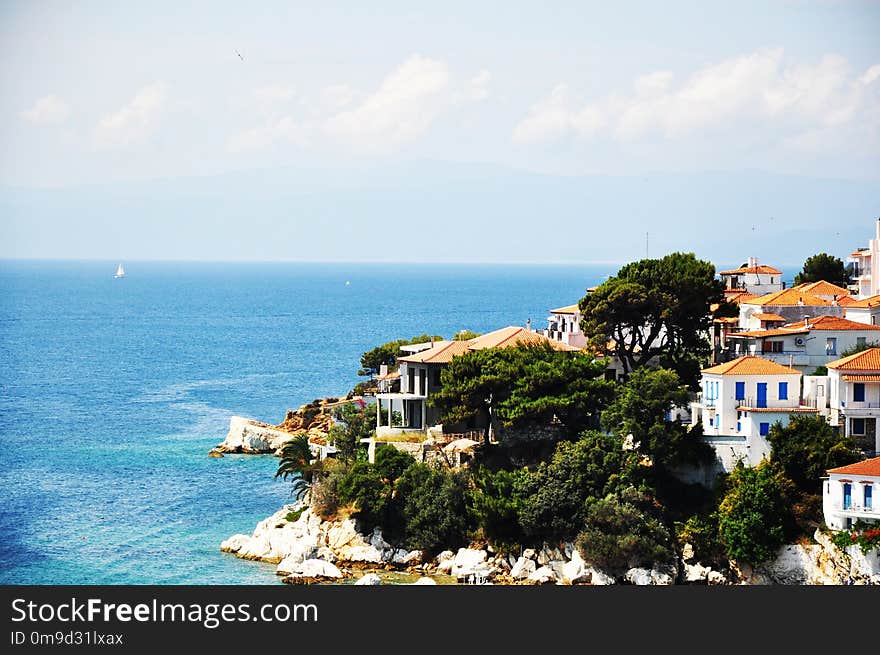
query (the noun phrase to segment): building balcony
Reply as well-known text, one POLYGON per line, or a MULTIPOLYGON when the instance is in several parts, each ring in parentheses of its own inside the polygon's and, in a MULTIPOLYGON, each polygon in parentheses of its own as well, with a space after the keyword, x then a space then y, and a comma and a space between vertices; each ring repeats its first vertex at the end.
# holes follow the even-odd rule
POLYGON ((844 401, 840 403, 840 410, 849 415, 863 411, 880 410, 880 402, 866 402, 844 401))
POLYGON ((831 508, 834 513, 846 518, 859 519, 870 519, 875 520, 880 519, 880 508, 872 505, 867 507, 854 503, 845 508, 842 503, 831 508))

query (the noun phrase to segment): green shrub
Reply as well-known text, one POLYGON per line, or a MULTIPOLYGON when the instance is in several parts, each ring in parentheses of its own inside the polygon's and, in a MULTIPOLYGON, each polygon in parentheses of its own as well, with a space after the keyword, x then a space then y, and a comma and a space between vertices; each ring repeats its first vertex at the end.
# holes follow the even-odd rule
POLYGON ((289 512, 285 515, 285 520, 289 522, 295 522, 299 519, 303 512, 305 508, 301 508, 301 509, 289 512))
POLYGON ((676 523, 676 536, 679 547, 683 548, 685 544, 689 544, 693 547, 695 560, 707 564, 726 564, 725 550, 718 533, 718 517, 717 512, 711 512, 707 514, 699 514, 691 516, 684 523, 676 523))
POLYGON ((417 463, 410 466, 397 481, 395 503, 399 505, 406 536, 405 543, 407 548, 433 553, 446 548, 454 548, 465 545, 470 527, 467 509, 467 479, 465 473, 445 471, 417 463))
POLYGON ((525 539, 520 523, 520 511, 523 500, 519 493, 528 472, 522 468, 513 471, 499 470, 495 473, 484 467, 480 467, 475 473, 475 488, 470 491, 469 498, 471 510, 479 527, 481 527, 485 536, 494 544, 501 545, 521 544, 525 539))
POLYGON ((380 478, 390 483, 392 483, 400 477, 406 469, 415 463, 415 459, 408 453, 400 450, 392 446, 377 446, 374 467, 380 478))
POLYGON ((610 569, 624 569, 637 566, 668 562, 672 557, 669 532, 660 520, 652 515, 650 500, 632 486, 601 499, 592 499, 588 504, 585 520, 585 526, 577 538, 576 545, 585 560, 610 569))
POLYGON ((390 497, 391 488, 383 480, 372 465, 365 462, 356 462, 346 474, 340 477, 336 485, 338 498, 341 503, 354 503, 357 510, 356 517, 360 520, 362 529, 369 530, 376 526, 384 527, 387 507, 390 497))

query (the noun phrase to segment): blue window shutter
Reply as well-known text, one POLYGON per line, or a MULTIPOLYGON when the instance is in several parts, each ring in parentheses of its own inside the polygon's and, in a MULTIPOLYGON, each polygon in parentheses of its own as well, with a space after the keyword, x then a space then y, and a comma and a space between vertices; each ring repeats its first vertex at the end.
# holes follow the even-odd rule
POLYGON ((768 435, 769 431, 769 423, 763 423, 763 422, 759 424, 759 435, 764 436, 768 435))
POLYGON ((865 387, 864 383, 853 383, 853 401, 858 402, 864 402, 865 398, 865 387))
POLYGON ((788 382, 779 382, 779 400, 788 400, 788 382))
POLYGON ((745 400, 745 382, 736 382, 735 389, 736 393, 735 400, 745 400))

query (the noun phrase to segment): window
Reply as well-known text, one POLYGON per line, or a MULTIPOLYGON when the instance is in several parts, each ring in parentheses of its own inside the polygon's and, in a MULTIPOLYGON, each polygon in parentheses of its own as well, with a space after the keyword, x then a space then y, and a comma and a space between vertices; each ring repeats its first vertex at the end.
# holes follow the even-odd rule
POLYGON ((764 340, 762 347, 762 352, 767 353, 783 353, 783 341, 768 341, 764 340))
POLYGON ((714 423, 714 419, 711 415, 709 418, 709 426, 712 427, 714 423))
POLYGON ((853 383, 853 401, 858 402, 865 402, 865 383, 853 383))
POLYGON ((843 509, 850 509, 852 504, 852 485, 849 483, 843 483, 843 509))
POLYGON ((872 508, 873 485, 869 484, 864 486, 864 508, 867 510, 871 510, 872 508))
POLYGON ((826 343, 825 350, 827 355, 837 355, 836 348, 836 338, 830 337, 826 339, 826 343))
POLYGON ((737 432, 741 432, 741 422, 739 421, 737 421, 737 432))
POLYGON ((433 371, 433 385, 438 388, 442 387, 441 378, 441 369, 438 368, 433 371))
POLYGON ((865 435, 865 418, 852 418, 851 421, 851 433, 854 435, 865 435))
POLYGON ((788 382, 779 382, 779 391, 778 396, 779 400, 788 400, 788 382))
POLYGON ((769 431, 769 427, 770 423, 763 422, 759 424, 759 432, 760 436, 764 436, 768 435, 769 431))
POLYGON ((745 400, 745 382, 735 382, 735 400, 745 400))

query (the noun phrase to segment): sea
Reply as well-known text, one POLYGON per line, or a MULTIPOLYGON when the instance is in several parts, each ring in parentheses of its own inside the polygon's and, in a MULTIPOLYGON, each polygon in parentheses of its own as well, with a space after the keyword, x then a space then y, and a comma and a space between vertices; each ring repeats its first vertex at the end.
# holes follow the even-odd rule
POLYGON ((114 279, 118 261, 0 261, 0 577, 0 584, 280 584, 272 565, 238 559, 219 550, 220 542, 235 533, 251 533, 257 523, 290 501, 290 483, 273 479, 278 460, 270 455, 206 455, 225 438, 231 416, 240 415, 275 424, 286 412, 316 398, 345 395, 360 379, 357 375, 361 353, 386 341, 429 333, 449 338, 461 329, 484 332, 511 325, 545 326, 549 308, 577 303, 586 290, 618 270, 616 265, 489 265, 124 262, 126 276, 114 279))

